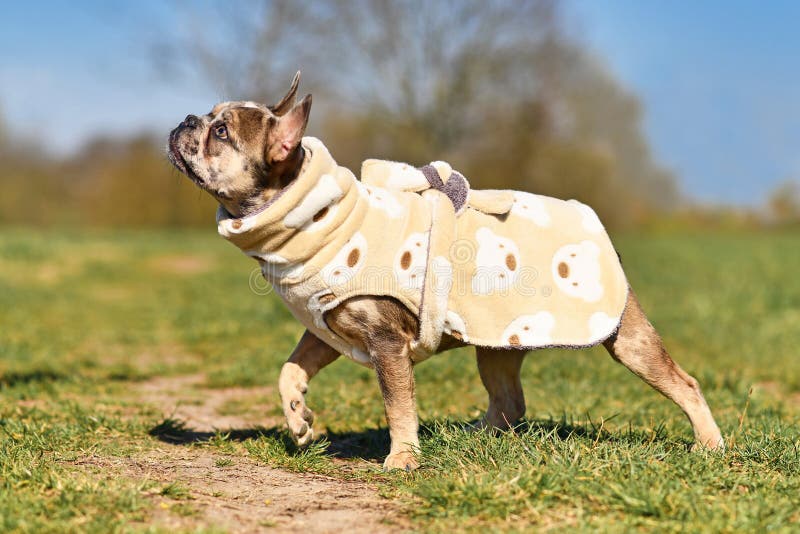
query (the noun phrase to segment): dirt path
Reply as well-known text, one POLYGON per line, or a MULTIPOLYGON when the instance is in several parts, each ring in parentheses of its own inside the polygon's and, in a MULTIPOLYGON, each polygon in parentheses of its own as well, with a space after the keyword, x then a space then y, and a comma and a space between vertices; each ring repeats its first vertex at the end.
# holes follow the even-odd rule
POLYGON ((149 494, 155 511, 152 525, 168 529, 193 530, 200 527, 217 527, 233 533, 272 532, 346 532, 351 533, 401 532, 405 523, 396 506, 379 496, 374 488, 366 484, 315 475, 291 473, 251 462, 244 458, 235 458, 231 465, 220 466, 216 463, 220 455, 204 449, 168 445, 139 458, 110 458, 90 457, 73 462, 83 468, 91 468, 102 474, 158 483, 149 494), (185 495, 174 496, 161 494, 161 489, 175 482, 185 495))
MULTIPOLYGON (((87 457, 73 463, 84 469, 91 469, 101 476, 122 476, 136 480, 156 482, 148 496, 153 502, 155 512, 154 525, 168 529, 192 530, 202 527, 217 527, 233 533, 268 532, 343 532, 352 533, 401 532, 408 527, 396 504, 379 496, 376 488, 368 484, 317 475, 294 473, 256 463, 247 457, 226 455, 206 447, 165 444, 138 457, 127 458, 87 457), (162 495, 163 488, 176 482, 184 496, 162 495)), ((182 421, 197 434, 229 429, 245 430, 260 425, 281 423, 276 416, 267 420, 264 414, 274 403, 275 392, 270 388, 235 388, 213 389, 203 387, 203 375, 158 378, 139 384, 135 391, 137 401, 159 406, 166 416, 182 421), (241 414, 226 413, 240 402, 246 407, 241 414)))
POLYGON ((205 376, 201 374, 184 376, 155 378, 139 384, 136 390, 137 400, 158 407, 165 416, 184 422, 187 427, 199 432, 209 432, 232 429, 243 430, 260 426, 279 425, 284 420, 280 417, 266 415, 280 401, 274 388, 266 387, 243 388, 239 387, 219 388, 204 388, 205 376))

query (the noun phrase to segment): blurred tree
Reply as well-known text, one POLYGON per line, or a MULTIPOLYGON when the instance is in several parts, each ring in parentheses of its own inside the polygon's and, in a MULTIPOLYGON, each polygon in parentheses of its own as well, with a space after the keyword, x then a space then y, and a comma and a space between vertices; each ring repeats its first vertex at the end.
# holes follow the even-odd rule
MULTIPOLYGON (((562 198, 576 198, 594 206, 609 227, 623 227, 675 206, 681 199, 674 177, 654 162, 641 129, 641 108, 636 98, 621 87, 570 31, 556 0, 350 0, 299 2, 292 0, 245 0, 213 4, 219 12, 210 25, 208 10, 183 7, 184 29, 169 33, 170 41, 159 49, 158 64, 174 75, 186 75, 186 65, 195 67, 197 75, 218 87, 227 98, 246 98, 267 102, 280 98, 298 67, 304 71, 303 89, 316 93, 311 132, 322 136, 338 160, 357 172, 363 158, 380 157, 421 165, 435 159, 448 159, 478 187, 523 189, 562 198)), ((49 224, 80 223, 124 225, 162 225, 213 224, 213 201, 170 167, 163 153, 163 142, 145 137, 115 141, 98 139, 70 158, 54 159, 44 149, 7 137, 0 117, 1 182, 0 221, 49 224)))
POLYGON ((0 107, 0 154, 2 154, 4 150, 7 145, 7 134, 3 111, 2 107, 0 107))
POLYGON ((800 223, 800 182, 796 181, 786 181, 776 187, 774 191, 770 194, 767 205, 769 218, 774 222, 778 224, 795 224, 800 223))
POLYGON ((91 143, 76 157, 72 159, 63 171, 73 185, 73 194, 77 196, 77 201, 86 211, 83 218, 94 224, 174 226, 202 223, 213 226, 214 201, 198 189, 168 163, 158 142, 144 135, 128 140, 118 141, 99 139, 91 143))
POLYGON ((477 186, 521 188, 556 196, 578 198, 593 205, 611 226, 639 221, 653 211, 673 209, 682 199, 674 177, 654 162, 641 128, 641 109, 637 98, 623 89, 570 32, 555 0, 456 0, 429 2, 422 0, 328 0, 309 4, 287 0, 265 0, 257 2, 219 3, 216 31, 200 30, 190 22, 171 50, 172 72, 181 64, 196 64, 199 73, 231 98, 247 98, 269 103, 281 95, 296 69, 304 70, 303 88, 324 97, 315 99, 315 123, 337 159, 355 170, 366 157, 382 157, 422 164, 433 159, 449 159, 477 186))
POLYGON ((0 197, 0 221, 38 225, 88 224, 106 226, 158 226, 213 225, 214 202, 174 169, 166 160, 160 143, 146 136, 116 141, 101 138, 90 143, 76 155, 62 160, 53 160, 39 147, 21 147, 16 145, 5 154, 0 175, 3 191, 0 197))

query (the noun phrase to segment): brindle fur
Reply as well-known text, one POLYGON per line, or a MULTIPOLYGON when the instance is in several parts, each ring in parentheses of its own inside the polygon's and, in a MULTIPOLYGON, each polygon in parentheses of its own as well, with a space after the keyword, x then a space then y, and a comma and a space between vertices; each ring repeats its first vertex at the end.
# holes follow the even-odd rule
MULTIPOLYGON (((170 135, 170 157, 175 165, 220 201, 233 216, 243 216, 264 206, 295 178, 302 168, 304 156, 300 142, 308 120, 311 102, 310 95, 295 105, 298 72, 288 93, 277 105, 269 107, 248 102, 230 102, 218 104, 211 113, 201 118, 190 116, 170 135), (210 128, 226 124, 229 140, 215 139, 210 128)), ((325 321, 334 332, 368 355, 382 391, 391 440, 391 450, 383 465, 388 469, 413 469, 417 467, 418 427, 414 391, 413 364, 410 347, 417 334, 417 318, 399 302, 389 297, 362 297, 351 298, 325 314, 325 321)), ((658 334, 648 320, 631 289, 618 333, 603 343, 612 357, 678 405, 691 421, 695 437, 695 445, 715 449, 723 447, 722 437, 696 380, 680 368, 669 356, 658 334)), ((309 380, 340 355, 307 330, 281 371, 279 385, 283 408, 291 435, 298 444, 305 445, 313 438, 313 413, 304 402, 309 380)), ((525 403, 519 372, 526 351, 476 347, 477 362, 481 379, 489 395, 489 407, 479 427, 507 429, 525 414, 525 403)), ((438 352, 465 344, 445 335, 438 352)))

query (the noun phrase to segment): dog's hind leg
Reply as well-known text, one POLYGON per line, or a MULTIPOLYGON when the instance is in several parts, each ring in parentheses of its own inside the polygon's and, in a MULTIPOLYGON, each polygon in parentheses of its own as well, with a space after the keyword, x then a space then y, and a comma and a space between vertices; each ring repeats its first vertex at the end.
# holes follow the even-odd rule
POLYGON ((476 352, 478 368, 481 379, 489 395, 489 405, 483 420, 477 424, 477 428, 492 427, 504 430, 509 428, 525 414, 525 401, 520 379, 520 370, 526 351, 476 347, 476 352))
POLYGON ((719 429, 704 398, 697 380, 685 372, 668 354, 660 337, 643 312, 634 293, 630 290, 623 318, 618 332, 603 343, 611 356, 658 391, 676 403, 688 417, 692 425, 695 438, 695 445, 712 449, 719 449, 725 446, 719 429))
POLYGON ((285 415, 292 439, 299 445, 303 446, 309 443, 313 437, 313 431, 312 427, 314 416, 312 411, 306 406, 305 397, 309 380, 314 376, 324 367, 331 363, 339 357, 339 353, 307 330, 303 335, 287 362, 283 365, 279 379, 279 390, 285 415))

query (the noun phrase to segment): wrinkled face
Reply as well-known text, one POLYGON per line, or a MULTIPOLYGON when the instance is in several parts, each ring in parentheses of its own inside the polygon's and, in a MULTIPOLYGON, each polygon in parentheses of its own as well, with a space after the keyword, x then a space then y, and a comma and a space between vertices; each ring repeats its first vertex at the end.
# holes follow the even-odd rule
POLYGON ((227 102, 216 105, 208 114, 200 116, 190 115, 169 134, 168 155, 172 163, 199 186, 222 199, 233 199, 247 193, 256 187, 260 174, 265 171, 265 149, 270 131, 277 122, 277 118, 267 107, 248 102, 227 102))
POLYGON ((299 81, 298 72, 289 91, 279 103, 270 107, 252 102, 235 101, 217 104, 206 116, 189 115, 170 133, 167 149, 169 159, 178 170, 185 174, 200 187, 213 195, 230 210, 245 207, 270 187, 275 187, 295 163, 290 156, 297 153, 308 119, 312 97, 308 95, 295 105, 295 97, 299 81))

